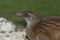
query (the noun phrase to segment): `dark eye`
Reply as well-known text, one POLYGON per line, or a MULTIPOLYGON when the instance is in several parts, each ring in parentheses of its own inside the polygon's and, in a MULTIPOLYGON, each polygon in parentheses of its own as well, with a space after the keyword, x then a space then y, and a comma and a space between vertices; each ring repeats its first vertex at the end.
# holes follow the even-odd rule
POLYGON ((27 17, 30 15, 28 13, 24 13, 24 16, 27 17))

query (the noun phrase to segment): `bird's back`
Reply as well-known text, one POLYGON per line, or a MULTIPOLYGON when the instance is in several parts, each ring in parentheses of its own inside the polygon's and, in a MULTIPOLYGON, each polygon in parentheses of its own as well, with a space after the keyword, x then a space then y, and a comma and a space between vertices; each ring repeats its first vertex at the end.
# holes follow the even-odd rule
POLYGON ((29 31, 31 33, 29 35, 33 35, 30 37, 37 36, 41 38, 39 40, 41 39, 44 40, 42 39, 46 40, 44 39, 45 37, 48 38, 46 37, 50 38, 50 40, 58 40, 55 38, 53 39, 54 36, 58 37, 55 35, 59 35, 60 37, 60 18, 58 17, 47 17, 49 18, 42 19, 38 19, 34 20, 29 31), (31 32, 30 31, 31 29, 31 32), (51 37, 52 37, 53 38, 51 38, 51 37))

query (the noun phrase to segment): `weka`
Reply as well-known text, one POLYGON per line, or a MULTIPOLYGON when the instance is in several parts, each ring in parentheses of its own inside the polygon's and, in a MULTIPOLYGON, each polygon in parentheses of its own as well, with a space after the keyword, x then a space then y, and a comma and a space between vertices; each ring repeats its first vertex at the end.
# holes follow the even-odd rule
POLYGON ((49 17, 42 19, 38 18, 36 14, 33 13, 35 12, 27 11, 22 11, 24 12, 19 12, 18 11, 17 16, 21 17, 26 20, 27 24, 26 33, 27 37, 31 40, 60 40, 60 17, 49 17))

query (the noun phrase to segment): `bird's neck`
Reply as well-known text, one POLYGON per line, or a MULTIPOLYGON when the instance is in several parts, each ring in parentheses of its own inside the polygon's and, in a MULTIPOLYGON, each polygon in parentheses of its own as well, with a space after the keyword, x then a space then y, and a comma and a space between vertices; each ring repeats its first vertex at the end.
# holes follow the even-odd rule
POLYGON ((32 25, 32 21, 34 20, 28 20, 27 23, 27 27, 30 27, 32 25))
POLYGON ((32 24, 33 20, 25 19, 27 23, 27 27, 30 27, 32 24))
POLYGON ((38 19, 36 18, 32 19, 25 19, 27 23, 27 28, 30 28, 33 23, 33 22, 37 22, 38 19))

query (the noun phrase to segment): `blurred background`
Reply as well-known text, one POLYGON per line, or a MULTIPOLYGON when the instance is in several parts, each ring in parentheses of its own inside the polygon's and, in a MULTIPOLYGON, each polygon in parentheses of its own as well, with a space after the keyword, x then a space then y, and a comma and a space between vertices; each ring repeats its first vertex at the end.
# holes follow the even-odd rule
POLYGON ((16 13, 20 11, 30 10, 34 12, 41 18, 43 18, 49 16, 60 16, 60 0, 0 0, 0 17, 3 17, 9 20, 10 21, 12 21, 18 28, 21 27, 25 27, 26 25, 25 19, 24 21, 22 18, 16 16, 16 13))

